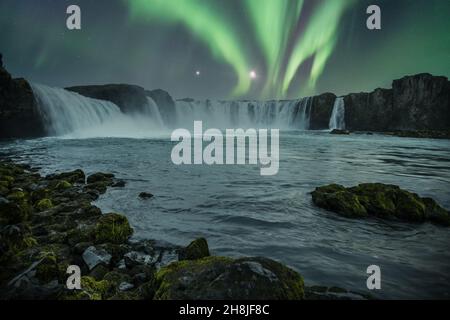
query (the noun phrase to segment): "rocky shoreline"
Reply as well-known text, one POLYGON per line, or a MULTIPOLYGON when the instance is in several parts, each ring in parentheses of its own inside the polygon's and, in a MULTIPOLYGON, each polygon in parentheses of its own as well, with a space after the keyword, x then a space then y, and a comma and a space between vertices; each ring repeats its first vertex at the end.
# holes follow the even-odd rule
POLYGON ((0 300, 19 299, 86 300, 112 299, 130 300, 173 299, 366 299, 370 296, 334 287, 306 286, 301 274, 271 259, 259 257, 247 257, 235 259, 210 255, 207 241, 202 238, 195 240, 185 248, 152 240, 135 241, 131 238, 133 230, 125 216, 117 213, 104 213, 90 203, 111 188, 124 187, 125 182, 117 179, 110 173, 97 173, 86 177, 82 170, 54 174, 43 177, 34 168, 5 159, 0 161, 0 300), (79 266, 81 273, 81 290, 70 290, 66 288, 68 266, 79 266))

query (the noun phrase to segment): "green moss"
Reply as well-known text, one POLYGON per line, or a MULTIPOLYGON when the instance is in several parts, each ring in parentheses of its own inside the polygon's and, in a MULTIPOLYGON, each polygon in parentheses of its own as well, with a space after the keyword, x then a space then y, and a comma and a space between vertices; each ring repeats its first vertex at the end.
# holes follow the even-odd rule
POLYGON ((304 282, 302 277, 296 272, 277 262, 263 258, 244 258, 236 260, 224 257, 207 257, 199 260, 186 260, 173 263, 159 271, 156 276, 156 291, 154 299, 159 300, 184 299, 190 300, 205 299, 296 299, 304 299, 304 282))
POLYGON ((182 249, 179 255, 179 260, 193 260, 200 259, 206 257, 210 255, 207 241, 203 238, 199 238, 191 242, 186 248, 182 249))
POLYGON ((81 276, 81 290, 76 290, 72 291, 61 297, 62 299, 67 300, 102 300, 107 298, 108 293, 112 287, 108 281, 104 280, 100 281, 96 281, 93 277, 85 276, 81 276))
POLYGON ((95 228, 94 234, 96 243, 109 243, 120 244, 126 242, 133 233, 133 229, 131 228, 127 219, 125 216, 115 213, 110 213, 102 216, 98 221, 95 228))
POLYGON ((24 192, 20 191, 16 191, 12 193, 10 193, 7 197, 7 199, 13 201, 18 202, 25 201, 26 195, 24 192))
POLYGON ((43 283, 47 283, 53 280, 58 279, 60 274, 56 254, 52 251, 48 252, 43 252, 39 255, 42 260, 36 268, 36 277, 43 283))
POLYGON ((56 185, 56 189, 61 190, 63 190, 68 189, 72 187, 72 184, 67 181, 63 180, 61 181, 56 185))
POLYGON ((421 222, 425 221, 425 205, 417 195, 401 190, 396 195, 396 216, 401 219, 416 222, 421 222))
POLYGON ((8 183, 8 187, 9 186, 15 181, 15 178, 11 176, 5 175, 3 176, 2 176, 0 180, 4 181, 8 183))
POLYGON ((8 188, 10 185, 10 183, 8 181, 4 180, 0 180, 0 187, 8 188))
POLYGON ((428 219, 433 222, 439 224, 446 226, 450 226, 450 216, 449 212, 437 204, 433 199, 429 198, 422 198, 422 202, 425 204, 426 210, 425 208, 425 213, 428 219))
POLYGON ((53 204, 51 200, 47 198, 46 198, 39 200, 35 207, 39 211, 44 211, 53 208, 53 204))

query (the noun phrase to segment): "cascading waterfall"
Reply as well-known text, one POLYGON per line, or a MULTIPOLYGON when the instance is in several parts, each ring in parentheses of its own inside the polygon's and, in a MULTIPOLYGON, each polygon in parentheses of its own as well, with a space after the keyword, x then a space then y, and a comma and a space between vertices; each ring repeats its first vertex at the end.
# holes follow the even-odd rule
POLYGON ((329 123, 329 129, 331 130, 335 129, 344 130, 345 128, 345 105, 344 98, 342 97, 338 97, 335 101, 333 108, 332 114, 329 123))
POLYGON ((310 97, 297 100, 273 101, 215 101, 208 100, 204 101, 190 100, 178 100, 176 103, 176 122, 178 126, 182 126, 197 120, 202 120, 206 127, 223 128, 273 128, 288 129, 309 130, 309 125, 312 99, 310 97))
POLYGON ((116 104, 102 100, 92 99, 70 91, 38 84, 32 84, 32 88, 39 107, 42 119, 49 135, 54 136, 61 136, 73 138, 110 137, 128 137, 132 138, 151 137, 159 134, 164 129, 163 124, 159 110, 153 100, 149 99, 147 108, 142 112, 138 114, 124 114, 116 104))
POLYGON ((39 107, 42 118, 49 135, 70 138, 117 137, 140 138, 165 136, 174 128, 190 128, 195 120, 200 120, 204 121, 204 128, 275 128, 289 130, 308 130, 310 126, 310 117, 312 106, 312 97, 296 100, 264 101, 229 101, 207 100, 203 101, 193 100, 178 100, 175 105, 175 115, 171 125, 167 125, 161 116, 162 106, 157 105, 152 98, 147 97, 147 105, 140 107, 138 111, 127 113, 122 112, 119 107, 111 102, 89 98, 74 92, 38 84, 32 84, 32 88, 39 107))

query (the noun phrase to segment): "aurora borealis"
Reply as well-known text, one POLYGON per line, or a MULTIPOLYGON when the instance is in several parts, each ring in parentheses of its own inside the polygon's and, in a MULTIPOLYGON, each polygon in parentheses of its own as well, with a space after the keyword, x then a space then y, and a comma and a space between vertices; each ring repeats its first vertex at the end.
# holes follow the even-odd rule
POLYGON ((253 98, 264 99, 297 97, 330 91, 340 94, 370 90, 376 87, 388 87, 393 79, 409 74, 427 72, 437 75, 450 76, 450 1, 442 0, 393 1, 343 0, 102 0, 95 1, 78 0, 0 0, 0 51, 9 70, 16 76, 23 76, 33 81, 56 86, 101 83, 133 83, 149 89, 163 88, 176 97, 213 98, 253 98), (80 5, 82 13, 82 31, 70 31, 65 28, 65 8, 71 4, 80 5), (371 4, 378 4, 382 11, 382 30, 372 31, 366 29, 366 7, 371 4))

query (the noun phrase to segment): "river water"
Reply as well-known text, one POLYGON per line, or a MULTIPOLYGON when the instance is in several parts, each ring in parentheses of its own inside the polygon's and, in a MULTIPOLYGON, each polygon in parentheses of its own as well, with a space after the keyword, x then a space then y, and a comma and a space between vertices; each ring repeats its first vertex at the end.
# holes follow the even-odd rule
POLYGON ((213 254, 231 256, 265 256, 287 264, 302 274, 307 285, 337 286, 366 293, 366 270, 369 265, 379 265, 382 275, 382 290, 370 293, 381 298, 450 298, 450 229, 426 223, 421 225, 373 219, 353 220, 343 218, 314 206, 309 193, 317 186, 334 183, 350 186, 367 182, 378 182, 394 184, 423 196, 431 197, 450 210, 450 143, 446 140, 410 139, 376 135, 355 134, 348 136, 336 136, 323 132, 285 130, 280 133, 280 172, 274 176, 260 176, 260 167, 253 165, 229 165, 217 166, 195 165, 175 166, 169 157, 175 143, 165 136, 151 139, 108 138, 49 138, 0 142, 0 153, 12 155, 17 159, 38 167, 43 174, 80 168, 88 174, 99 171, 111 172, 128 183, 124 188, 109 189, 96 203, 104 212, 116 211, 126 214, 135 230, 134 238, 150 238, 183 245, 200 236, 207 238, 213 254), (138 195, 142 191, 154 193, 155 197, 149 200, 139 200, 138 195))

